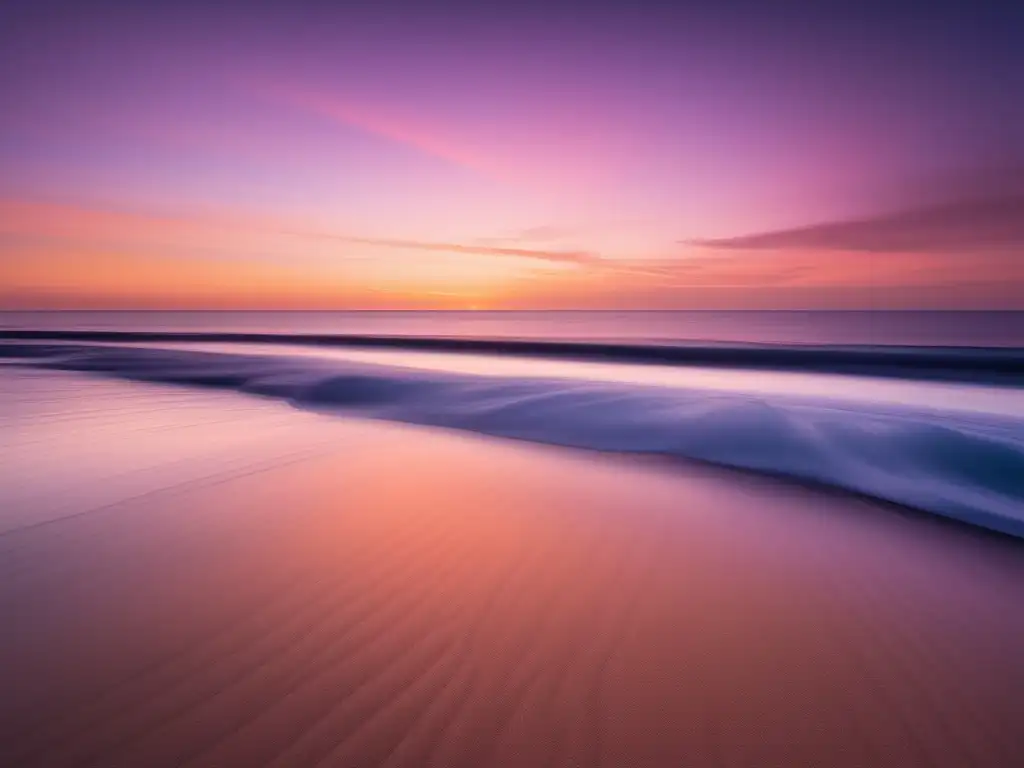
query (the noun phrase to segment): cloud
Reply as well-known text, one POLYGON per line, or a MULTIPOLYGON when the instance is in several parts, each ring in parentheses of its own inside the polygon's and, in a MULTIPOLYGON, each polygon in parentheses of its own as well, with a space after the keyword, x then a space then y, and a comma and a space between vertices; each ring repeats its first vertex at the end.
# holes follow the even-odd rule
POLYGON ((558 262, 581 264, 598 264, 603 261, 599 255, 585 251, 567 251, 493 246, 474 244, 447 243, 428 241, 375 238, 334 234, 305 232, 293 232, 297 235, 326 238, 346 243, 366 245, 376 247, 453 253, 519 257, 558 262))
POLYGON ((682 260, 643 260, 632 262, 621 262, 605 266, 603 271, 616 275, 622 286, 639 284, 656 287, 661 290, 680 288, 768 286, 786 285, 802 282, 819 270, 804 257, 796 258, 788 256, 784 258, 773 258, 752 263, 731 258, 689 258, 682 260))
MULTIPOLYGON (((589 252, 381 238, 307 230, 288 221, 238 213, 183 216, 170 216, 51 203, 0 198, 0 236, 66 241, 97 246, 114 244, 159 246, 167 249, 187 243, 204 247, 217 246, 244 251, 256 245, 264 251, 269 247, 267 237, 273 237, 278 246, 297 239, 328 241, 381 248, 504 257, 515 257, 574 264, 598 264, 603 260, 597 255, 589 252)), ((361 258, 359 254, 339 254, 346 259, 361 258)))
POLYGON ((511 185, 520 185, 524 182, 522 171, 484 155, 445 135, 436 128, 417 124, 407 117, 398 117, 326 92, 286 83, 266 81, 256 85, 257 91, 273 99, 350 128, 383 138, 432 158, 441 160, 488 180, 511 185))
POLYGON ((519 243, 543 243, 564 239, 575 233, 571 230, 552 226, 541 225, 524 229, 509 235, 497 237, 488 237, 476 238, 473 242, 484 245, 493 245, 519 243))
POLYGON ((1024 246, 1024 194, 1006 194, 914 208, 868 218, 833 222, 729 238, 688 241, 686 244, 721 250, 802 250, 889 253, 956 253, 1024 246))
POLYGON ((568 230, 552 226, 542 226, 544 225, 526 229, 519 233, 517 239, 526 242, 544 242, 556 240, 564 238, 573 233, 568 230))

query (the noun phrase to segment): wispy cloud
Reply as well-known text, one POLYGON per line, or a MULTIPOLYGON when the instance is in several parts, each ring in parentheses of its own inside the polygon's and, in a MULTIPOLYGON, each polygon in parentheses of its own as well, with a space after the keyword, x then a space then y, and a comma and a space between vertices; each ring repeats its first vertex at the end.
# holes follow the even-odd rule
POLYGON ((519 186, 523 180, 521 172, 495 159, 468 147, 434 127, 418 124, 407 116, 399 117, 327 92, 295 84, 269 81, 256 84, 255 91, 280 102, 333 121, 346 127, 355 129, 386 139, 490 180, 519 186))
POLYGON ((485 245, 520 244, 553 242, 564 239, 573 234, 571 230, 550 226, 543 226, 532 227, 516 232, 500 236, 483 237, 475 238, 474 243, 485 245))
MULTIPOLYGON (((250 214, 207 214, 192 216, 171 216, 14 199, 0 199, 0 235, 68 241, 98 245, 114 243, 171 247, 184 242, 227 245, 235 243, 244 248, 250 247, 251 239, 272 236, 276 239, 328 241, 386 249, 502 257, 514 257, 583 265, 602 263, 600 255, 585 251, 495 246, 490 245, 383 238, 317 231, 288 220, 270 220, 250 214)), ((339 253, 338 258, 365 258, 365 254, 339 253)))
POLYGON ((574 233, 570 230, 563 228, 547 225, 539 226, 528 228, 518 233, 516 239, 522 242, 547 242, 562 239, 574 233))
POLYGON ((579 264, 598 264, 602 262, 601 257, 591 252, 505 247, 474 244, 449 243, 428 241, 376 238, 325 233, 303 232, 292 232, 301 236, 326 238, 345 243, 395 249, 482 255, 518 257, 579 264))
POLYGON ((660 290, 679 288, 689 289, 706 287, 773 286, 786 285, 803 282, 821 271, 805 257, 788 256, 781 258, 762 259, 753 263, 731 257, 695 257, 679 259, 654 259, 620 262, 603 265, 603 271, 617 277, 621 286, 642 285, 656 287, 660 290))
POLYGON ((1024 195, 1011 194, 966 200, 915 208, 868 218, 824 223, 802 227, 727 238, 690 241, 686 244, 722 250, 801 250, 885 253, 970 252, 982 249, 1024 246, 1024 195))

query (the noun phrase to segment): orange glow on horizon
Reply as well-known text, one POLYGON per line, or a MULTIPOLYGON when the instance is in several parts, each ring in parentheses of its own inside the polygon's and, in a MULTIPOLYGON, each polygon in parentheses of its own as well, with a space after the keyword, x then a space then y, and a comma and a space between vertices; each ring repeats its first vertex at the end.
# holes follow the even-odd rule
POLYGON ((697 250, 658 259, 614 259, 568 250, 331 235, 303 229, 305 225, 238 212, 173 217, 3 198, 0 202, 0 232, 9 238, 0 248, 0 306, 23 308, 267 308, 468 309, 717 307, 723 304, 745 307, 900 305, 911 300, 931 304, 954 291, 964 302, 976 302, 986 293, 1013 307, 1016 286, 1024 281, 1024 265, 1009 252, 978 253, 970 260, 957 253, 821 253, 812 251, 707 253, 697 250), (985 274, 1000 274, 999 283, 982 279, 985 274))

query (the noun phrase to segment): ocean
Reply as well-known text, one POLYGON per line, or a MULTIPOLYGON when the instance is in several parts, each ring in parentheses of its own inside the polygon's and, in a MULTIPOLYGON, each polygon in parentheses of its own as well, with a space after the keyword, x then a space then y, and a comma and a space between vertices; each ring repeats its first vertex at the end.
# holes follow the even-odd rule
POLYGON ((0 313, 0 329, 319 334, 342 334, 438 337, 609 341, 627 341, 635 343, 716 342, 765 344, 953 346, 958 347, 1024 347, 1024 311, 477 311, 29 311, 0 313))

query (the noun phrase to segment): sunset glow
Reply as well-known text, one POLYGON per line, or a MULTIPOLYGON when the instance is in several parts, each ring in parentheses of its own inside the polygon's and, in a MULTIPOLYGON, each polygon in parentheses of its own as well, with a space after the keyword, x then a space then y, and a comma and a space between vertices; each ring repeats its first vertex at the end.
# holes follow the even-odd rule
MULTIPOLYGON (((1004 87, 979 88, 994 76, 1014 85, 997 40, 953 47, 946 37, 963 19, 937 12, 931 31, 892 21, 871 30, 871 51, 857 46, 846 20, 807 9, 802 22, 813 42, 802 49, 787 19, 696 10, 591 10, 580 18, 569 9, 424 12, 416 6, 376 11, 310 9, 282 20, 270 7, 182 5, 129 13, 115 5, 49 8, 47 3, 20 11, 9 35, 0 148, 0 306, 8 308, 140 307, 295 308, 1015 308, 1024 294, 1022 206, 1021 116, 1005 108, 1004 87), (977 199, 1000 203, 978 214, 977 199)), ((999 18, 978 13, 979 31, 998 28, 999 18)))

